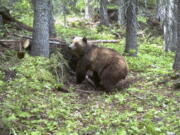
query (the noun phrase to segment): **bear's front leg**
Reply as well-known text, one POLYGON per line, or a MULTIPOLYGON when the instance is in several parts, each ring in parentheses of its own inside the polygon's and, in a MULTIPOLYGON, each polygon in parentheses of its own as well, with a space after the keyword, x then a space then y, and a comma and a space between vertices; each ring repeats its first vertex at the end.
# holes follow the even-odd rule
POLYGON ((88 70, 88 64, 89 64, 86 58, 87 57, 83 57, 83 58, 79 60, 76 68, 76 80, 77 84, 78 84, 85 80, 85 77, 88 70))
POLYGON ((81 82, 85 80, 85 78, 86 74, 81 73, 77 72, 76 75, 76 83, 78 84, 83 83, 81 82))
POLYGON ((97 72, 94 71, 92 76, 89 76, 89 77, 94 83, 96 87, 100 87, 100 79, 97 72))

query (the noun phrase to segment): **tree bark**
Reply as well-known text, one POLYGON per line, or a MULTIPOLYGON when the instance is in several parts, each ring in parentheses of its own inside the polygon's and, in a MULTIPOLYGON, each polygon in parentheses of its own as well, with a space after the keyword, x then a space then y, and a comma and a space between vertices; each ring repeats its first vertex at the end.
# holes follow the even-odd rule
POLYGON ((123 25, 125 25, 125 0, 119 0, 118 6, 119 4, 118 15, 118 24, 123 25))
POLYGON ((10 6, 8 7, 13 7, 13 5, 19 0, 9 0, 8 5, 10 6))
POLYGON ((107 11, 107 0, 100 0, 100 23, 104 25, 109 26, 110 22, 109 24, 109 19, 107 11))
POLYGON ((164 34, 165 46, 164 44, 165 48, 165 51, 176 51, 176 47, 177 33, 177 29, 175 23, 176 25, 176 7, 175 0, 167 0, 166 3, 168 5, 166 5, 164 22, 163 28, 164 30, 164 34))
POLYGON ((53 5, 52 0, 50 0, 49 6, 50 4, 49 9, 49 33, 50 37, 56 37, 55 24, 54 25, 55 22, 53 14, 53 5))
POLYGON ((92 0, 85 0, 85 19, 91 20, 93 17, 93 13, 92 0))
POLYGON ((0 28, 4 27, 3 26, 3 19, 1 15, 0 16, 0 28))
POLYGON ((166 6, 167 4, 166 5, 167 0, 157 0, 156 3, 156 18, 159 19, 161 20, 159 21, 163 21, 165 17, 166 6))
POLYGON ((35 0, 34 3, 34 19, 33 30, 34 28, 33 34, 32 47, 31 51, 31 55, 36 56, 40 56, 49 57, 49 12, 48 7, 49 9, 49 4, 50 0, 35 0))
POLYGON ((64 4, 62 6, 62 10, 64 23, 64 27, 67 27, 67 23, 66 12, 66 3, 64 1, 64 4))
POLYGON ((137 12, 137 0, 129 0, 127 4, 126 2, 127 7, 126 16, 126 41, 125 52, 132 56, 136 56, 137 54, 137 20, 136 16, 137 12))
POLYGON ((177 38, 176 47, 177 45, 175 60, 173 65, 173 69, 176 70, 180 70, 180 1, 178 0, 176 0, 176 3, 175 3, 177 6, 176 10, 177 9, 176 19, 177 17, 176 25, 177 23, 177 38))

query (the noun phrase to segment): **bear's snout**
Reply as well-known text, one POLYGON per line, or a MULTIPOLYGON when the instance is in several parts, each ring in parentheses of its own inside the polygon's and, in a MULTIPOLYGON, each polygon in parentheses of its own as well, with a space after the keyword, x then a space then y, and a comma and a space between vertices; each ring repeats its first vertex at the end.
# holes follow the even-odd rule
POLYGON ((71 43, 68 47, 68 49, 72 49, 73 47, 73 45, 71 43))
POLYGON ((71 49, 70 45, 69 47, 68 45, 68 49, 71 49))

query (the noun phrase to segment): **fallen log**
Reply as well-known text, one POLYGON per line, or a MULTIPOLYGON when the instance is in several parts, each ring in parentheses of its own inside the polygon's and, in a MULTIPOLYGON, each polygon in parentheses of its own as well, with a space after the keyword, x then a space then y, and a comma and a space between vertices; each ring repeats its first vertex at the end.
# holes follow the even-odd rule
MULTIPOLYGON (((61 45, 68 45, 68 43, 66 43, 66 41, 56 38, 50 38, 49 42, 50 44, 61 45)), ((118 43, 121 41, 119 40, 88 40, 89 43, 95 43, 93 44, 104 43, 118 43)), ((32 40, 32 37, 28 36, 21 35, 15 34, 13 35, 23 38, 32 40)))
MULTIPOLYGON (((24 41, 27 39, 29 39, 31 42, 32 38, 31 36, 26 36, 17 34, 13 34, 13 35, 21 38, 22 39, 14 40, 0 40, 0 45, 7 48, 9 47, 10 48, 20 48, 18 47, 10 47, 12 46, 23 45, 24 41)), ((49 42, 52 48, 54 46, 58 47, 59 46, 61 48, 60 46, 68 46, 68 43, 64 40, 56 38, 51 38, 50 37, 49 42)), ((87 42, 92 43, 96 43, 94 44, 103 43, 119 43, 119 40, 90 40, 87 42)))
POLYGON ((88 40, 89 43, 96 43, 94 44, 98 43, 96 44, 101 43, 119 43, 121 41, 117 40, 88 40))
MULTIPOLYGON (((66 42, 66 41, 56 38, 50 38, 49 41, 50 44, 55 45, 68 45, 66 42)), ((16 36, 24 39, 28 39, 32 40, 32 37, 28 36, 21 35, 17 34, 13 34, 16 36)))
POLYGON ((1 47, 15 50, 19 50, 19 48, 22 44, 24 41, 25 40, 0 40, 0 45, 1 47))

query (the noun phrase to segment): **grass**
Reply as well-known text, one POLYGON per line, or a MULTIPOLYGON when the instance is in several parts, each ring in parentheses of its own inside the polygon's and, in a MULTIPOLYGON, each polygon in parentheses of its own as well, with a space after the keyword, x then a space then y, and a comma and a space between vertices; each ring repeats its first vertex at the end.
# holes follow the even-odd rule
MULTIPOLYGON (((154 37, 153 39, 149 39, 140 37, 138 40, 139 48, 138 57, 125 56, 129 66, 130 71, 129 76, 132 76, 136 78, 143 78, 126 90, 116 92, 109 94, 96 91, 86 84, 80 84, 79 86, 72 83, 67 85, 67 77, 57 76, 56 72, 61 73, 65 71, 61 68, 60 72, 58 67, 62 67, 67 63, 58 55, 54 55, 49 59, 38 57, 30 57, 28 54, 23 60, 19 60, 14 57, 15 52, 9 51, 4 55, 1 58, 0 79, 0 106, 1 122, 4 128, 7 127, 11 133, 21 135, 46 135, 50 134, 59 135, 139 135, 157 135, 178 134, 180 133, 179 128, 180 124, 179 117, 179 110, 180 106, 178 102, 180 92, 172 88, 173 80, 168 76, 173 75, 172 66, 174 54, 170 53, 165 53, 162 48, 162 37, 154 37), (63 93, 55 90, 57 87, 66 85, 71 89, 71 93, 63 93), (8 71, 15 71, 16 75, 14 78, 10 76, 9 80, 4 80, 7 76, 8 71), (78 91, 79 87, 84 89, 82 90, 90 90, 90 93, 82 92, 78 91)), ((78 23, 77 26, 70 28, 65 28, 61 26, 57 26, 58 34, 70 41, 70 37, 75 35, 82 36, 86 36, 93 39, 114 39, 113 30, 103 27, 101 31, 84 26, 84 28, 78 26, 78 23)), ((122 38, 120 44, 104 44, 103 46, 112 48, 123 54, 125 40, 122 38)))

